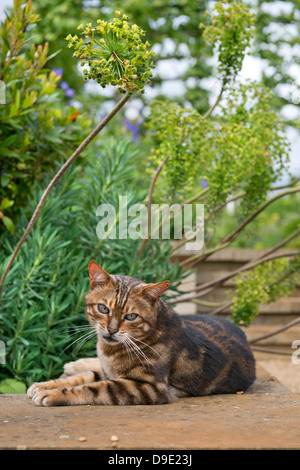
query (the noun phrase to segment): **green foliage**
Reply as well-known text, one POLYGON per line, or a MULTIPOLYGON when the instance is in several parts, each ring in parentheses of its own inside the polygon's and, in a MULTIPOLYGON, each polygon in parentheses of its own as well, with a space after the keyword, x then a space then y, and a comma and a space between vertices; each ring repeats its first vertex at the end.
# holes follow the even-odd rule
MULTIPOLYGON (((281 198, 274 202, 255 218, 247 229, 242 232, 232 245, 233 248, 264 249, 271 248, 293 233, 300 225, 300 216, 299 211, 300 197, 299 193, 288 196, 281 198)), ((227 234, 232 232, 236 227, 237 219, 241 219, 242 215, 242 209, 237 199, 233 212, 223 211, 218 218, 214 236, 211 242, 213 246, 216 241, 224 238, 227 234)), ((300 239, 297 237, 287 245, 291 248, 300 248, 300 239)))
POLYGON ((143 93, 145 84, 150 82, 150 78, 152 75, 150 70, 153 66, 152 58, 154 54, 153 51, 148 49, 149 44, 147 40, 144 44, 141 38, 146 33, 135 24, 131 25, 127 22, 128 17, 124 14, 121 18, 121 13, 118 9, 115 13, 118 17, 109 22, 102 20, 97 20, 98 26, 92 28, 92 23, 88 23, 84 28, 82 24, 76 29, 83 30, 82 34, 85 39, 79 38, 70 34, 65 38, 69 41, 68 48, 74 48, 74 55, 82 59, 81 66, 88 65, 88 69, 83 69, 84 78, 94 79, 104 88, 109 84, 117 86, 120 93, 128 92, 130 94, 138 90, 143 93))
POLYGON ((165 100, 156 99, 151 103, 151 113, 146 126, 149 132, 149 141, 156 146, 152 148, 152 161, 156 168, 166 157, 169 157, 164 170, 157 185, 157 191, 160 197, 165 202, 169 201, 180 200, 185 197, 188 192, 193 186, 203 162, 200 156, 199 152, 204 142, 208 127, 205 121, 196 110, 183 108, 176 104, 165 100))
POLYGON ((231 195, 242 190, 246 192, 240 200, 242 217, 247 217, 251 211, 257 208, 266 197, 268 189, 278 178, 289 162, 288 141, 284 134, 284 127, 282 121, 270 106, 271 91, 260 85, 250 83, 246 85, 234 85, 227 90, 227 99, 221 107, 220 115, 211 120, 212 132, 207 136, 205 146, 200 150, 204 161, 210 160, 211 164, 207 168, 205 175, 210 188, 208 205, 214 206, 223 202, 231 195))
POLYGON ((256 267, 245 274, 240 274, 236 281, 236 294, 228 293, 231 294, 233 303, 232 312, 232 317, 235 323, 244 326, 248 326, 259 313, 260 304, 267 304, 275 301, 279 297, 289 296, 294 290, 299 279, 300 265, 300 255, 293 260, 283 259, 275 260, 256 267))
MULTIPOLYGON (((187 101, 202 114, 209 107, 208 94, 201 79, 211 76, 211 66, 209 60, 211 49, 206 46, 199 24, 208 22, 204 13, 210 5, 206 0, 181 0, 173 3, 168 0, 127 0, 126 4, 121 0, 105 0, 89 2, 81 0, 34 0, 34 5, 41 18, 35 30, 35 44, 49 42, 50 54, 60 51, 48 64, 52 67, 64 67, 64 79, 78 92, 83 89, 81 75, 64 44, 64 39, 69 32, 76 35, 76 26, 80 23, 94 22, 100 17, 106 19, 111 16, 116 8, 123 9, 139 25, 146 31, 148 39, 155 48, 155 63, 160 62, 164 64, 165 59, 171 59, 176 65, 176 78, 184 83, 183 92, 174 98, 184 107, 187 101), (172 48, 165 48, 166 43, 170 44, 172 40, 172 48)), ((242 2, 243 8, 247 5, 256 17, 253 53, 264 60, 263 81, 266 87, 273 89, 272 106, 279 110, 284 104, 293 103, 293 93, 287 93, 284 84, 295 87, 294 64, 300 63, 298 50, 299 36, 297 29, 300 7, 299 0, 293 0, 278 5, 278 9, 273 7, 273 2, 262 0, 258 2, 242 2)), ((153 87, 159 90, 160 85, 168 86, 168 78, 158 68, 152 81, 153 87)), ((231 2, 227 1, 223 3, 228 9, 231 2)), ((290 125, 295 125, 295 120, 289 119, 290 125)), ((174 68, 172 61, 169 66, 174 68)), ((237 15, 243 15, 239 10, 237 15)))
POLYGON ((154 145, 152 150, 155 167, 168 155, 168 160, 156 186, 157 195, 165 200, 185 197, 192 187, 199 188, 202 179, 208 184, 209 190, 206 200, 206 208, 208 213, 234 193, 245 191, 241 201, 241 216, 245 219, 253 209, 257 208, 266 197, 271 184, 280 176, 288 161, 288 142, 283 133, 283 123, 269 106, 270 91, 258 85, 251 83, 247 85, 233 86, 227 89, 227 99, 221 107, 218 115, 205 119, 196 111, 183 108, 165 100, 155 100, 152 104, 148 125, 149 137, 154 145))
MULTIPOLYGON (((211 234, 218 229, 215 213, 231 197, 242 191, 238 215, 234 221, 233 229, 266 200, 270 186, 274 183, 288 162, 288 149, 281 121, 272 109, 273 98, 268 89, 255 84, 241 85, 233 84, 253 33, 254 17, 241 2, 220 2, 215 5, 213 23, 205 29, 203 37, 198 27, 203 18, 205 2, 183 0, 175 4, 159 0, 152 2, 130 0, 126 5, 127 11, 147 33, 159 52, 152 62, 171 57, 189 59, 192 66, 180 76, 187 87, 187 93, 179 99, 183 105, 161 99, 153 103, 148 125, 148 140, 142 142, 142 151, 152 144, 152 171, 167 157, 167 162, 159 178, 154 195, 165 202, 183 201, 198 191, 201 183, 206 182, 206 249, 215 241, 211 234), (199 79, 209 75, 204 38, 218 50, 219 75, 226 87, 218 114, 199 114, 208 106, 207 93, 202 91, 199 79), (165 53, 164 41, 172 37, 175 45, 172 53, 165 53)), ((7 364, 0 369, 0 379, 14 378, 27 384, 60 375, 64 362, 95 354, 95 340, 84 315, 84 297, 89 287, 87 264, 94 257, 108 272, 130 275, 151 282, 171 279, 174 292, 185 274, 171 259, 171 245, 154 239, 149 242, 137 261, 140 240, 98 238, 96 207, 102 203, 111 203, 118 210, 119 195, 127 195, 128 205, 143 202, 150 184, 139 189, 135 153, 127 142, 108 143, 72 167, 54 188, 32 231, 9 272, 1 298, 0 332, 7 349, 7 364)), ((1 151, 5 157, 0 159, 1 183, 0 217, 6 229, 6 237, 0 239, 3 249, 0 255, 2 271, 36 206, 60 159, 83 138, 90 125, 76 110, 65 106, 57 75, 44 68, 48 65, 64 66, 64 79, 77 81, 78 73, 68 49, 56 55, 58 47, 65 49, 64 39, 68 32, 69 45, 88 68, 84 73, 85 77, 94 79, 103 87, 110 83, 123 92, 142 91, 151 76, 152 56, 148 42, 142 43, 144 31, 136 25, 129 25, 120 12, 112 22, 105 21, 122 2, 104 0, 98 8, 91 8, 81 1, 35 0, 39 12, 44 11, 42 21, 36 26, 37 36, 30 39, 31 29, 38 19, 30 1, 22 8, 19 0, 15 0, 14 9, 1 30, 0 72, 7 86, 7 104, 1 107, 1 151), (40 44, 47 35, 51 38, 51 55, 47 46, 33 46, 32 40, 40 44), (80 21, 83 38, 74 35, 76 26, 80 21), (91 26, 101 14, 98 26, 91 26)), ((236 323, 247 325, 259 313, 259 304, 273 301, 280 295, 287 295, 295 285, 300 260, 267 263, 240 277, 237 282, 237 292, 233 297, 233 318, 236 323)), ((160 84, 164 80, 157 75, 152 82, 160 84)), ((112 133, 120 133, 118 120, 112 133)))
POLYGON ((0 394, 25 394, 26 392, 26 385, 22 382, 19 381, 15 379, 5 379, 1 381, 0 382, 0 394))
MULTIPOLYGON (((50 62, 51 67, 64 67, 64 78, 79 94, 83 88, 81 75, 74 61, 65 46, 65 38, 70 32, 73 36, 77 33, 76 28, 78 24, 95 23, 99 17, 108 22, 115 10, 120 9, 124 10, 127 15, 146 32, 146 36, 155 50, 154 63, 171 59, 179 64, 184 60, 184 67, 178 67, 178 79, 183 81, 186 91, 183 96, 178 96, 178 100, 183 103, 187 98, 199 111, 205 111, 208 106, 208 93, 202 84, 201 79, 209 76, 211 68, 206 59, 212 53, 206 46, 198 26, 203 20, 208 1, 186 0, 170 4, 169 0, 156 0, 152 2, 145 0, 130 0, 126 2, 118 0, 105 0, 97 2, 86 2, 79 0, 34 0, 35 7, 41 18, 36 30, 35 43, 49 42, 51 54, 61 50, 50 62), (170 43, 172 39, 172 50, 166 50, 165 43, 170 43)), ((161 85, 167 85, 168 82, 158 68, 151 85, 159 91, 161 85)), ((85 102, 90 99, 85 92, 85 102)))
POLYGON ((48 44, 36 46, 32 43, 32 33, 34 25, 38 18, 30 1, 23 7, 21 0, 15 0, 13 9, 0 26, 0 79, 5 82, 6 90, 6 104, 0 105, 0 168, 1 172, 0 191, 0 232, 7 230, 13 234, 16 219, 20 210, 26 203, 33 184, 36 180, 43 176, 44 172, 53 169, 55 165, 54 157, 64 159, 68 152, 79 144, 83 136, 90 128, 90 121, 83 115, 79 115, 78 110, 64 104, 62 97, 56 88, 58 79, 54 72, 50 72, 45 68, 48 58, 48 44))
POLYGON ((143 93, 145 84, 150 82, 150 78, 152 75, 150 70, 153 66, 152 58, 154 54, 153 51, 148 49, 149 45, 148 41, 143 43, 141 37, 146 33, 135 24, 131 25, 127 22, 128 17, 126 15, 120 16, 121 12, 117 10, 115 13, 118 17, 109 22, 101 20, 97 20, 98 26, 92 28, 92 23, 88 23, 85 27, 81 24, 77 29, 82 30, 82 34, 85 40, 69 34, 66 39, 69 40, 69 48, 74 48, 74 55, 82 59, 81 66, 88 65, 88 69, 83 69, 84 78, 94 79, 104 88, 109 84, 117 86, 120 93, 128 92, 130 94, 138 90, 143 93))
MULTIPOLYGON (((204 39, 217 50, 219 64, 218 71, 223 80, 227 82, 230 77, 235 77, 241 69, 243 60, 246 52, 246 48, 250 45, 250 41, 254 34, 255 17, 242 2, 236 1, 232 1, 226 2, 223 1, 215 3, 213 10, 214 14, 211 25, 206 27, 203 33, 204 39)), ((203 27, 203 23, 199 26, 203 27)))
POLYGON ((209 194, 205 204, 209 212, 237 191, 243 190, 246 195, 240 200, 244 218, 265 199, 269 186, 278 178, 288 161, 288 143, 283 134, 284 128, 283 123, 270 106, 271 92, 263 86, 252 83, 241 85, 234 83, 228 84, 229 77, 234 78, 241 68, 246 49, 253 33, 254 16, 239 2, 219 2, 213 7, 216 14, 211 25, 205 28, 204 37, 212 43, 218 45, 219 73, 226 85, 226 97, 218 114, 208 119, 192 109, 187 109, 165 100, 157 100, 152 103, 148 127, 153 142, 155 146, 152 150, 154 162, 156 166, 168 157, 164 172, 157 185, 160 196, 174 201, 174 197, 181 197, 193 187, 199 187, 202 179, 209 187, 209 194))
MULTIPOLYGON (((263 60, 266 65, 262 72, 262 80, 267 87, 273 90, 273 95, 271 104, 275 109, 279 110, 284 106, 289 104, 294 105, 296 111, 299 104, 298 98, 294 100, 294 91, 299 96, 299 86, 296 74, 293 72, 295 65, 299 65, 299 19, 300 5, 299 0, 292 0, 283 4, 276 4, 275 9, 272 2, 260 0, 255 6, 255 14, 257 18, 255 40, 253 44, 253 54, 263 60)), ((290 126, 294 126, 298 123, 294 118, 294 113, 290 113, 286 115, 286 121, 290 126)))
MULTIPOLYGON (((63 364, 79 357, 93 356, 95 352, 95 339, 89 336, 93 331, 86 328, 88 324, 84 312, 84 298, 89 289, 88 262, 93 258, 112 274, 127 274, 150 282, 172 279, 172 288, 175 292, 184 273, 177 263, 172 263, 170 257, 170 243, 163 244, 156 239, 137 262, 136 255, 139 240, 125 239, 97 239, 96 228, 100 218, 96 214, 97 205, 107 202, 117 207, 119 194, 127 195, 129 205, 142 202, 144 194, 130 188, 130 179, 136 153, 127 141, 113 142, 109 141, 96 155, 69 169, 69 173, 58 182, 46 202, 42 212, 8 275, 1 298, 0 337, 6 346, 6 364, 0 368, 0 379, 14 378, 28 384, 58 376, 62 371, 63 364)), ((35 190, 19 220, 15 235, 1 240, 3 248, 0 257, 0 263, 3 270, 8 259, 49 179, 45 178, 35 190)))

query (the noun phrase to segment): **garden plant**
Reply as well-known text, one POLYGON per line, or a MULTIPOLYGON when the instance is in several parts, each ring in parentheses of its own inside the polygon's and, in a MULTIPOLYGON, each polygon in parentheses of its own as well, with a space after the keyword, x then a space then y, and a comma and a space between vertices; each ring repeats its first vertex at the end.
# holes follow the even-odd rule
MULTIPOLYGON (((289 164, 289 144, 284 132, 285 123, 274 107, 274 94, 264 83, 240 83, 238 76, 255 33, 255 15, 240 1, 215 3, 212 14, 201 13, 201 20, 194 27, 195 42, 205 45, 208 57, 214 49, 218 62, 215 79, 220 83, 217 95, 210 107, 204 93, 188 93, 183 100, 170 100, 162 96, 151 101, 140 132, 139 144, 132 142, 123 134, 116 138, 119 117, 131 99, 141 98, 155 80, 155 56, 149 45, 156 30, 145 31, 117 8, 112 19, 98 19, 78 25, 66 34, 65 48, 74 62, 82 66, 82 80, 93 81, 103 88, 114 86, 116 101, 113 107, 100 121, 83 106, 82 111, 68 102, 61 86, 64 71, 47 69, 48 63, 59 58, 60 51, 48 54, 49 44, 34 45, 34 26, 40 19, 29 0, 25 5, 17 0, 1 27, 0 79, 6 84, 6 103, 0 106, 0 159, 1 181, 0 193, 1 247, 1 295, 0 338, 6 346, 6 364, 0 368, 0 392, 24 391, 29 383, 58 376, 64 363, 77 357, 93 355, 94 343, 84 315, 84 297, 88 289, 87 264, 92 257, 111 272, 137 277, 149 282, 171 279, 171 296, 167 300, 173 305, 190 300, 206 306, 211 315, 221 313, 230 307, 232 321, 241 326, 248 326, 259 313, 260 305, 291 293, 299 279, 300 260, 299 247, 299 217, 293 219, 288 232, 280 232, 277 239, 265 252, 238 269, 215 280, 198 285, 193 292, 182 294, 179 283, 215 252, 253 238, 251 227, 277 204, 287 199, 296 204, 300 186, 296 177, 283 187, 275 185, 289 164), (179 263, 177 256, 192 239, 188 237, 172 240, 153 239, 150 229, 144 239, 99 239, 96 234, 97 221, 96 208, 100 203, 109 203, 118 208, 119 194, 126 195, 130 204, 147 204, 148 221, 151 217, 151 203, 205 204, 204 247, 179 263), (200 299, 230 279, 234 279, 236 289, 228 294, 228 300, 217 305, 200 299), (225 219, 226 206, 233 201, 237 203, 233 220, 225 219), (278 250, 289 247, 283 254, 278 250)), ((284 327, 300 322, 300 317, 284 327)))

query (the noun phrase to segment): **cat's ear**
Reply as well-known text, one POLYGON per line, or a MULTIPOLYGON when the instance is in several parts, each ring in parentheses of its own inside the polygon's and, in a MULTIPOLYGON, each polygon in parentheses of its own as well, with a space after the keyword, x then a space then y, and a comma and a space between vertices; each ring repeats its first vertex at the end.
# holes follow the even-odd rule
POLYGON ((169 286, 170 281, 165 281, 158 283, 154 283, 148 284, 141 290, 140 295, 147 300, 154 304, 167 289, 169 286))
POLYGON ((89 271, 90 280, 90 284, 91 288, 95 287, 97 285, 103 285, 103 286, 110 282, 111 282, 111 278, 109 274, 99 265, 93 260, 91 260, 88 267, 89 271))

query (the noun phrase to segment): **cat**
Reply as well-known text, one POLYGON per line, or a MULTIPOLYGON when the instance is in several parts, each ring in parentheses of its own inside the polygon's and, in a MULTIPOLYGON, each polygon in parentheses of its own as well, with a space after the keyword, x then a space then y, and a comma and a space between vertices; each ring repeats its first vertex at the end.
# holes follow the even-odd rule
POLYGON ((147 284, 130 276, 110 275, 93 260, 89 264, 90 289, 85 299, 85 310, 87 318, 97 333, 97 358, 80 359, 65 365, 63 374, 59 379, 33 384, 28 390, 28 394, 37 406, 80 405, 149 405, 170 403, 181 397, 198 396, 246 391, 255 379, 255 361, 250 347, 242 330, 227 320, 209 314, 193 315, 179 315, 160 298, 169 286, 169 281, 147 284))

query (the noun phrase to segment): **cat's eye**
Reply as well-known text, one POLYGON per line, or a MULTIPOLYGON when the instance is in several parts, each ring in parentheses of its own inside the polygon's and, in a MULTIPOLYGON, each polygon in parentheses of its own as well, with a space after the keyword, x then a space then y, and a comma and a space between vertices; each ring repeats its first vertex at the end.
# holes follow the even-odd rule
POLYGON ((138 315, 134 313, 128 313, 130 314, 126 314, 124 317, 124 319, 131 321, 135 320, 136 319, 138 315))
POLYGON ((103 304, 98 304, 97 307, 98 311, 103 314, 108 314, 109 312, 110 311, 108 307, 103 304))

